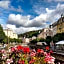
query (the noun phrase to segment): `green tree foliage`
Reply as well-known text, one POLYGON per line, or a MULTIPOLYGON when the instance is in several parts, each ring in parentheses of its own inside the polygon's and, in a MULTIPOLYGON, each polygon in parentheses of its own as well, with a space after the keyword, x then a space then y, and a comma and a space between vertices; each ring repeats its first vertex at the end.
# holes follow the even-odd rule
POLYGON ((4 37, 3 43, 7 43, 8 37, 6 37, 5 39, 4 37))
POLYGON ((36 38, 39 33, 39 31, 42 32, 42 30, 36 30, 38 31, 33 31, 27 32, 23 34, 19 34, 19 37, 25 37, 23 36, 30 38, 33 36, 36 36, 36 38))
POLYGON ((64 40, 64 33, 59 33, 55 35, 54 34, 53 41, 55 43, 59 41, 64 40))
POLYGON ((37 41, 40 42, 45 42, 45 39, 41 38, 37 38, 37 41))
POLYGON ((47 36, 45 41, 48 45, 49 47, 50 45, 51 40, 52 42, 52 37, 51 36, 47 36))
POLYGON ((35 39, 29 42, 35 44, 38 42, 45 42, 45 39, 41 38, 36 38, 38 39, 35 39))
POLYGON ((13 38, 15 39, 10 38, 9 41, 9 42, 14 43, 12 42, 22 43, 22 40, 21 39, 17 39, 13 38))
POLYGON ((0 26, 0 42, 4 42, 3 41, 5 38, 6 37, 4 31, 3 33, 3 29, 1 25, 0 26))
POLYGON ((35 44, 37 43, 37 39, 33 39, 35 40, 30 41, 30 43, 35 44))

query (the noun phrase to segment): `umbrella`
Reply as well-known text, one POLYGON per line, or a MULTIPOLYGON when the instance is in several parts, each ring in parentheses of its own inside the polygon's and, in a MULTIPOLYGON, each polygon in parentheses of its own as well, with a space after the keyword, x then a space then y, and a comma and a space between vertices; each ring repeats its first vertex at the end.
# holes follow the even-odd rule
POLYGON ((64 44, 64 41, 60 41, 55 44, 64 44))

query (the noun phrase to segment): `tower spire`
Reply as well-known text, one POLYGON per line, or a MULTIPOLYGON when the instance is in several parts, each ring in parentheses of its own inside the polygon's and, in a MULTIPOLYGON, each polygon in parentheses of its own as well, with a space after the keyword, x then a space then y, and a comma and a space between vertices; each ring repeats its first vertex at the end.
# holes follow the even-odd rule
POLYGON ((63 13, 62 12, 61 17, 63 17, 63 13))

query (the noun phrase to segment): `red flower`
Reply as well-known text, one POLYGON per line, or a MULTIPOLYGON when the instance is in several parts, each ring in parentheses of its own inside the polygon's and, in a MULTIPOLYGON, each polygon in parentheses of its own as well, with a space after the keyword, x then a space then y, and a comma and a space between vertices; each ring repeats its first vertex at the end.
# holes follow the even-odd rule
POLYGON ((18 45, 17 48, 17 50, 22 50, 24 48, 20 45, 18 45))
POLYGON ((52 49, 51 51, 50 49, 50 53, 53 53, 52 49))
POLYGON ((30 51, 31 50, 27 47, 24 47, 23 50, 24 53, 29 53, 30 51))
POLYGON ((46 46, 46 50, 49 50, 49 46, 46 46))
POLYGON ((25 64, 23 60, 19 60, 18 63, 19 64, 25 64))
POLYGON ((42 49, 37 49, 37 53, 44 53, 44 50, 42 49))
POLYGON ((14 46, 13 48, 12 46, 11 51, 14 52, 15 50, 14 46))

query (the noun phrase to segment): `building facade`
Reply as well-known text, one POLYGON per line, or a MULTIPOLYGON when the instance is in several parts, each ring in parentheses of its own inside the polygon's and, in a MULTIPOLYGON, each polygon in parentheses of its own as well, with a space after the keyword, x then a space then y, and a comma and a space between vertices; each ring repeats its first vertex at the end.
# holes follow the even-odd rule
POLYGON ((53 32, 53 36, 57 34, 57 22, 56 22, 52 24, 53 32))
POLYGON ((57 34, 58 33, 64 33, 64 17, 62 15, 61 18, 59 20, 52 24, 53 28, 53 35, 57 34))
POLYGON ((19 36, 10 29, 3 29, 4 32, 6 36, 8 36, 10 38, 16 38, 17 40, 18 37, 19 36))
POLYGON ((61 17, 57 22, 57 33, 64 33, 64 17, 61 17))
POLYGON ((38 38, 44 38, 44 39, 48 36, 53 36, 53 33, 51 29, 49 28, 44 28, 40 34, 39 33, 38 38))

